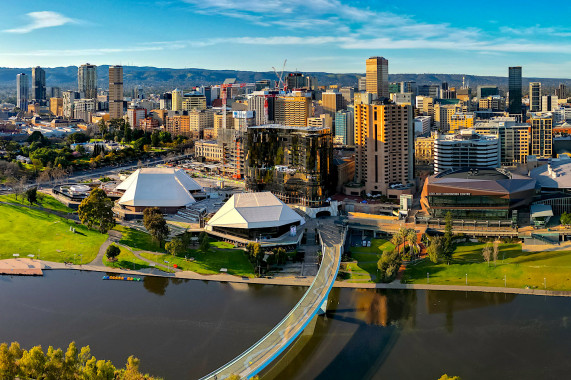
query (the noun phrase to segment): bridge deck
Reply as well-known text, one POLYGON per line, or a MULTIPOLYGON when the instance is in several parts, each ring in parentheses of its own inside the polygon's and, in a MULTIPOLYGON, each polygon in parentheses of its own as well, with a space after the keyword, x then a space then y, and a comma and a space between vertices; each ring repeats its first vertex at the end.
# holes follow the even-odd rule
MULTIPOLYGON (((323 256, 321 265, 313 283, 298 303, 278 325, 251 347, 243 353, 222 367, 202 378, 202 380, 220 380, 236 374, 241 378, 247 379, 256 375, 269 364, 287 348, 304 329, 319 311, 322 305, 326 301, 338 273, 341 257, 341 243, 333 244, 332 239, 324 237, 322 241, 323 245, 323 256)), ((337 242, 343 233, 334 226, 328 228, 336 231, 337 242)))

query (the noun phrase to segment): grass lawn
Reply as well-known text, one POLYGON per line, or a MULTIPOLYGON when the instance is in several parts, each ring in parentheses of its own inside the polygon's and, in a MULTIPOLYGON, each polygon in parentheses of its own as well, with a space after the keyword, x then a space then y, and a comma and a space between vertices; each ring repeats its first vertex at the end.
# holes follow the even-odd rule
POLYGON ((452 263, 448 265, 440 262, 435 264, 428 260, 423 261, 407 268, 403 278, 403 282, 412 283, 426 283, 428 272, 430 276, 430 284, 466 285, 466 274, 468 274, 468 285, 502 287, 504 286, 504 276, 506 276, 508 287, 517 288, 544 288, 544 278, 546 279, 547 289, 558 290, 571 290, 571 251, 541 252, 521 252, 521 244, 500 244, 500 252, 495 267, 492 260, 489 267, 480 254, 484 244, 478 243, 464 243, 456 248, 452 263))
POLYGON ((102 243, 106 240, 108 235, 93 231, 82 225, 77 225, 73 222, 46 212, 13 205, 0 204, 0 211, 0 259, 13 258, 13 254, 20 254, 20 257, 25 257, 29 254, 39 255, 42 260, 61 262, 66 261, 74 261, 74 253, 76 256, 75 262, 79 263, 81 254, 81 264, 89 263, 95 258, 102 243), (69 231, 71 225, 77 230, 75 234, 69 231))
MULTIPOLYGON (((74 210, 66 206, 53 197, 49 195, 38 192, 38 203, 31 206, 37 206, 56 211, 64 212, 68 213, 72 213, 74 210)), ((17 201, 13 193, 6 195, 0 195, 0 201, 21 204, 29 206, 30 204, 20 196, 17 201)))
POLYGON ((148 263, 136 257, 132 252, 127 249, 123 247, 119 247, 121 252, 120 252, 119 256, 117 256, 115 261, 109 261, 106 256, 103 257, 103 261, 104 265, 111 267, 118 268, 125 268, 129 269, 138 270, 144 268, 149 268, 148 263))
POLYGON ((358 262, 343 263, 341 269, 350 273, 352 277, 346 282, 373 282, 377 275, 377 263, 381 256, 382 252, 386 251, 390 251, 394 249, 394 245, 389 241, 382 239, 373 239, 371 242, 371 247, 351 247, 351 256, 353 260, 358 262))
POLYGON ((164 264, 165 259, 170 267, 175 263, 180 269, 191 271, 202 274, 219 274, 221 268, 227 268, 229 274, 240 276, 254 277, 254 267, 249 261, 244 251, 237 249, 231 249, 229 243, 217 242, 211 242, 211 248, 205 253, 199 250, 192 249, 185 255, 191 258, 195 258, 193 262, 183 257, 166 254, 162 255, 143 252, 141 256, 158 263, 164 264), (214 250, 212 247, 218 247, 214 250))
POLYGON ((156 252, 167 252, 162 248, 153 240, 150 234, 137 230, 118 225, 114 229, 122 233, 122 237, 119 243, 126 245, 136 250, 142 250, 156 252))

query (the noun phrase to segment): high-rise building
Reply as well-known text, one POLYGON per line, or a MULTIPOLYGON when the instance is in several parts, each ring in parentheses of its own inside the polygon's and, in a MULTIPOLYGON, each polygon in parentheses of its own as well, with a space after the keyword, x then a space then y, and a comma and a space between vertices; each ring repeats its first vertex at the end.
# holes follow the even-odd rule
POLYGON ((74 114, 74 103, 78 100, 80 99, 80 93, 76 91, 65 91, 62 93, 63 101, 63 116, 67 118, 73 118, 74 114))
POLYGON ((521 65, 516 67, 509 67, 509 79, 508 88, 509 92, 508 113, 516 115, 522 113, 522 69, 521 65))
POLYGON ((437 135, 434 144, 434 167, 435 173, 439 173, 451 169, 469 168, 470 169, 500 167, 500 142, 498 136, 494 135, 479 135, 472 129, 465 129, 456 134, 437 135))
POLYGON ((140 128, 140 121, 146 118, 147 116, 147 111, 145 108, 129 107, 127 110, 127 116, 129 124, 133 129, 140 128))
POLYGON ((555 90, 555 94, 558 98, 559 99, 566 99, 567 95, 566 88, 565 84, 559 84, 559 87, 555 90))
POLYGON ((322 95, 322 104, 324 113, 328 114, 332 117, 335 117, 335 113, 343 108, 343 98, 341 93, 337 92, 324 92, 322 95))
POLYGON ((403 93, 411 93, 414 95, 418 94, 417 93, 417 86, 415 81, 404 81, 400 83, 400 92, 403 93))
POLYGON ((175 111, 180 111, 182 110, 182 106, 183 96, 181 91, 177 89, 176 89, 172 91, 172 110, 175 111))
POLYGON ((418 95, 428 97, 430 97, 434 99, 438 99, 440 96, 440 85, 436 85, 432 84, 434 85, 421 85, 417 87, 418 95))
POLYGON ((465 129, 469 129, 473 128, 474 122, 474 113, 467 113, 457 112, 451 116, 450 123, 450 132, 454 132, 465 129))
POLYGON ((91 117, 93 113, 97 110, 97 99, 79 99, 74 102, 73 107, 73 111, 74 119, 81 120, 91 124, 91 117))
POLYGON ((372 57, 366 60, 366 91, 375 95, 379 98, 389 98, 388 65, 388 60, 382 57, 375 56, 377 57, 372 57))
POLYGON ((302 73, 296 72, 292 73, 289 73, 285 79, 286 84, 288 89, 292 90, 296 89, 305 88, 306 86, 306 82, 305 78, 302 73))
POLYGON ((346 109, 348 105, 353 103, 354 96, 354 92, 355 92, 353 87, 342 87, 339 92, 341 93, 343 100, 343 109, 346 109))
POLYGON ((501 152, 500 156, 501 165, 506 166, 513 166, 527 162, 527 156, 529 155, 530 135, 530 126, 526 123, 518 123, 514 117, 498 117, 484 122, 479 122, 474 125, 474 129, 478 134, 497 135, 500 140, 500 146, 501 152))
POLYGON ((49 101, 50 105, 50 111, 53 116, 63 116, 63 98, 56 97, 52 97, 49 101))
POLYGON ((321 207, 329 196, 332 185, 332 139, 330 130, 326 128, 294 127, 275 125, 256 126, 248 128, 246 136, 247 157, 246 168, 246 189, 250 191, 270 191, 284 202, 313 207, 321 207))
POLYGON ((366 76, 363 76, 358 78, 358 91, 361 92, 366 91, 366 76))
POLYGON ((90 64, 82 64, 78 69, 78 90, 80 93, 82 98, 91 99, 97 99, 97 66, 90 64))
POLYGON ((33 68, 32 69, 32 100, 41 104, 44 105, 46 100, 46 84, 45 71, 38 66, 33 68))
POLYGON ((206 102, 206 98, 203 94, 199 93, 193 93, 189 94, 185 94, 182 101, 182 110, 184 111, 199 110, 203 110, 207 108, 206 102))
POLYGON ((265 91, 258 91, 251 94, 248 99, 248 110, 254 111, 255 125, 259 125, 270 124, 274 122, 275 114, 275 92, 265 91))
POLYGON ((529 85, 529 100, 530 112, 538 112, 542 110, 541 107, 541 83, 539 82, 530 82, 529 85))
POLYGON ((354 116, 352 111, 346 110, 341 110, 336 112, 335 117, 335 129, 334 142, 343 145, 354 146, 354 116))
POLYGON ((530 155, 534 155, 538 158, 552 158, 553 131, 552 133, 553 125, 553 116, 549 112, 544 114, 535 114, 531 116, 531 122, 530 155))
POLYGON ((115 65, 116 66, 109 66, 109 113, 111 119, 118 119, 123 117, 123 67, 115 65))
POLYGON ((355 164, 356 170, 355 179, 362 184, 366 193, 386 195, 391 185, 401 184, 407 185, 413 182, 414 146, 413 115, 411 106, 401 106, 393 104, 383 104, 379 102, 373 102, 377 104, 370 105, 360 104, 355 106, 355 136, 356 158, 355 164))
POLYGON ((299 94, 301 95, 283 96, 276 97, 275 106, 275 122, 283 125, 295 127, 303 127, 307 126, 307 120, 311 115, 311 98, 306 94, 299 94))
POLYGON ((499 88, 496 86, 478 85, 477 88, 477 101, 479 102, 482 98, 486 98, 490 96, 494 96, 499 95, 499 88))
POLYGON ((27 112, 28 108, 29 96, 29 90, 28 77, 25 73, 17 74, 17 106, 21 111, 27 112))
POLYGON ((61 98, 62 96, 62 92, 60 88, 61 87, 50 87, 49 96, 49 98, 61 98))
POLYGON ((554 95, 545 95, 547 96, 542 96, 541 111, 544 112, 550 112, 558 108, 558 97, 554 95))
POLYGON ((171 110, 172 108, 172 93, 168 92, 161 94, 159 101, 159 108, 163 110, 171 110))

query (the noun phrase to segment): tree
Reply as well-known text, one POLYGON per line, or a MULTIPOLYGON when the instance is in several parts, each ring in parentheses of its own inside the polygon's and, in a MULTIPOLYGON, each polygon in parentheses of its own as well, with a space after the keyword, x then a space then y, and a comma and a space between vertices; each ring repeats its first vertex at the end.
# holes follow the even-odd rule
POLYGON ((458 376, 450 376, 446 374, 445 374, 438 379, 439 380, 460 380, 462 379, 458 376))
POLYGON ((121 251, 120 252, 120 248, 115 245, 109 245, 106 251, 106 256, 109 260, 114 261, 119 255, 121 251))
POLYGON ((450 212, 446 213, 445 222, 444 242, 443 247, 443 255, 447 262, 449 265, 453 255, 454 249, 453 237, 452 216, 450 212))
POLYGON ((32 187, 27 190, 26 191, 25 195, 27 200, 30 204, 37 203, 37 189, 36 187, 32 187))
POLYGON ((563 212, 560 217, 560 223, 563 225, 570 225, 571 223, 571 213, 563 212))
POLYGON ((113 201, 107 197, 105 191, 96 187, 91 192, 88 197, 83 200, 79 206, 78 211, 78 215, 82 224, 86 225, 89 228, 96 227, 97 230, 102 233, 106 233, 115 226, 115 222, 112 209, 113 207, 113 201))
POLYGON ((23 352, 17 342, 12 342, 9 348, 6 343, 0 344, 0 379, 14 379, 18 373, 18 366, 16 363, 22 356, 23 352))
POLYGON ((391 240, 391 241, 395 246, 397 249, 397 251, 400 255, 400 247, 405 241, 407 233, 407 229, 403 227, 401 227, 393 236, 391 240))
POLYGON ((28 351, 24 351, 22 356, 18 363, 20 368, 20 372, 27 378, 40 379, 45 372, 46 358, 42 350, 41 346, 35 346, 28 351))
POLYGON ((148 232, 150 233, 154 240, 158 242, 160 247, 162 247, 163 243, 169 235, 169 229, 167 224, 164 218, 162 213, 158 207, 153 207, 151 208, 146 208, 143 213, 143 223, 148 232))
POLYGON ((98 124, 98 129, 100 134, 102 139, 104 135, 108 130, 105 121, 102 119, 101 119, 98 124))
POLYGON ((144 146, 146 143, 146 139, 143 137, 142 137, 138 139, 133 143, 133 148, 137 151, 143 151, 144 147, 144 146))
POLYGON ((485 261, 487 261, 489 267, 489 265, 491 256, 493 251, 492 244, 488 242, 489 243, 486 243, 482 250, 482 255, 485 261))
POLYGON ((379 281, 384 282, 390 282, 395 279, 402 262, 400 254, 397 250, 383 252, 377 264, 379 271, 379 281))
POLYGON ((165 244, 165 248, 171 255, 176 256, 181 255, 186 249, 185 245, 182 238, 178 237, 174 237, 171 241, 165 244))
POLYGON ((496 239, 493 244, 493 253, 492 251, 493 257, 494 265, 496 265, 497 258, 499 254, 499 243, 496 239))
POLYGON ((443 251, 443 241, 442 237, 438 236, 436 236, 431 239, 429 246, 427 248, 427 253, 429 258, 433 263, 437 263, 440 255, 443 251))
POLYGON ((413 229, 409 229, 407 230, 406 239, 405 237, 406 242, 410 248, 409 249, 411 256, 415 253, 417 252, 417 234, 415 230, 413 229))
POLYGON ((276 260, 278 265, 282 264, 286 264, 285 263, 287 259, 287 254, 284 248, 280 247, 278 249, 277 247, 275 254, 276 260))
POLYGON ((210 246, 210 240, 207 233, 203 231, 199 236, 199 240, 200 244, 199 247, 203 252, 207 252, 209 250, 210 246))

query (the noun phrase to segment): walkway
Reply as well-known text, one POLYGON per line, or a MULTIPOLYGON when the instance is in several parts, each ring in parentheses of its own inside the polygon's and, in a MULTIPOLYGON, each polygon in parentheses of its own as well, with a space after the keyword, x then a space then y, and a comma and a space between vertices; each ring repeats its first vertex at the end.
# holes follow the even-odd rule
POLYGON ((219 380, 227 378, 233 374, 246 379, 254 376, 260 372, 282 353, 297 337, 326 304, 328 295, 336 279, 340 264, 343 240, 346 232, 330 223, 320 229, 320 234, 322 238, 323 256, 320 268, 312 284, 299 302, 281 322, 264 337, 243 353, 222 367, 202 378, 204 380, 219 380))
POLYGON ((111 244, 119 241, 122 237, 121 232, 114 230, 109 230, 108 233, 108 237, 106 241, 101 245, 98 253, 94 260, 89 263, 89 265, 104 266, 103 259, 105 255, 107 249, 111 244))

